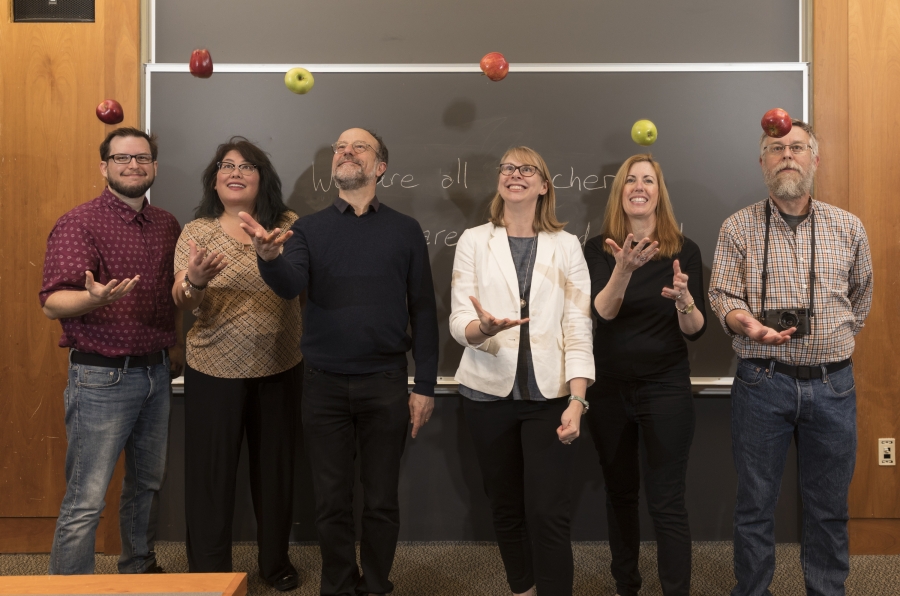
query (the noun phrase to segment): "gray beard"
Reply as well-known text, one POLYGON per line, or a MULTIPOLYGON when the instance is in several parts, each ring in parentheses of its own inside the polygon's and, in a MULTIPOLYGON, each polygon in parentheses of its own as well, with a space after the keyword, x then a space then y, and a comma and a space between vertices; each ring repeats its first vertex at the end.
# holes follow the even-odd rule
POLYGON ((129 198, 136 199, 143 197, 152 185, 154 180, 152 178, 136 186, 125 186, 112 179, 108 179, 108 185, 111 189, 124 196, 129 198))
POLYGON ((783 179, 778 179, 778 172, 766 171, 764 178, 769 191, 775 198, 786 201, 796 200, 805 197, 810 193, 816 169, 812 164, 804 175, 801 171, 801 177, 798 179, 787 178, 783 179))
POLYGON ((362 188, 368 184, 373 178, 373 176, 369 176, 362 170, 349 174, 338 173, 337 169, 333 174, 333 178, 337 187, 342 190, 351 191, 362 188))

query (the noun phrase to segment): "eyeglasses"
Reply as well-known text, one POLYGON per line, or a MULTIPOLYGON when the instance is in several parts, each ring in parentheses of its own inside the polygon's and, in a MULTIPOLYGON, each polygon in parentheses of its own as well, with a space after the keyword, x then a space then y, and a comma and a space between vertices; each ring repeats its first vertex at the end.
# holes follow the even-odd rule
POLYGON ((802 154, 810 149, 810 145, 802 143, 797 143, 786 146, 780 143, 774 143, 764 147, 764 152, 776 154, 783 154, 785 148, 788 147, 793 154, 802 154))
POLYGON ((377 154, 377 150, 369 144, 362 141, 356 141, 352 143, 349 143, 345 141, 339 141, 332 144, 331 146, 335 154, 344 152, 348 146, 351 146, 354 153, 357 154, 362 154, 368 149, 370 149, 377 154))
POLYGON ((508 163, 502 163, 498 168, 500 173, 506 176, 510 176, 514 174, 517 169, 522 177, 532 177, 539 171, 537 166, 527 164, 518 166, 508 163))
POLYGON ((246 163, 238 165, 231 162, 217 162, 218 170, 227 174, 231 174, 237 166, 242 174, 247 175, 251 174, 257 171, 257 166, 255 165, 246 163))
POLYGON ((139 154, 135 155, 127 154, 114 154, 109 156, 108 160, 111 159, 117 164, 123 165, 128 164, 132 161, 132 159, 136 160, 138 164, 144 164, 144 165, 153 163, 153 157, 149 154, 139 154))

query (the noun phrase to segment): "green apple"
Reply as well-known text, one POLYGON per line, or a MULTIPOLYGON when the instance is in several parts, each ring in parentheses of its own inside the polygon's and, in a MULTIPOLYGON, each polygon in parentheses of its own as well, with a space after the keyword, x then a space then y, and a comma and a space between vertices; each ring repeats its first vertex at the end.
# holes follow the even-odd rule
POLYGON ((304 94, 310 91, 314 84, 314 77, 307 69, 296 67, 289 70, 285 75, 285 84, 288 90, 297 94, 304 94))
POLYGON ((631 132, 631 136, 635 143, 644 146, 652 145, 657 139, 658 135, 656 126, 649 120, 644 119, 642 120, 638 120, 633 126, 631 132))

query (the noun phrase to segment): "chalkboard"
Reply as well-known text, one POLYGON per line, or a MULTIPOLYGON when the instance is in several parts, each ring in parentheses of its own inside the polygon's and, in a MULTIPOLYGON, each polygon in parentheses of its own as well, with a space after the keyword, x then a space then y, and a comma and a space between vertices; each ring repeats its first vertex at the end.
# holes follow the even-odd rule
MULTIPOLYGON (((416 218, 424 229, 433 268, 441 331, 440 375, 453 377, 463 349, 448 335, 450 279, 455 243, 465 229, 486 222, 486 207, 496 188, 496 164, 508 146, 530 145, 548 161, 558 195, 558 214, 570 231, 583 239, 598 234, 612 177, 624 159, 643 150, 630 140, 631 123, 645 117, 656 122, 660 140, 650 149, 662 165, 676 214, 685 234, 700 244, 707 277, 718 231, 726 216, 766 196, 758 161, 759 119, 768 108, 779 106, 800 117, 803 113, 805 71, 798 63, 793 70, 702 72, 519 72, 496 84, 475 73, 318 73, 313 91, 302 97, 285 90, 282 72, 217 73, 208 80, 195 79, 185 72, 154 72, 150 77, 149 127, 160 137, 159 176, 152 192, 153 203, 174 213, 182 223, 189 221, 201 195, 200 174, 219 143, 236 134, 248 137, 269 152, 284 184, 286 203, 302 216, 327 207, 337 194, 330 180, 331 144, 346 128, 359 126, 376 129, 390 150, 389 170, 377 189, 380 201, 416 218)), ((731 376, 734 353, 717 323, 711 320, 707 334, 690 348, 693 376, 731 376)))

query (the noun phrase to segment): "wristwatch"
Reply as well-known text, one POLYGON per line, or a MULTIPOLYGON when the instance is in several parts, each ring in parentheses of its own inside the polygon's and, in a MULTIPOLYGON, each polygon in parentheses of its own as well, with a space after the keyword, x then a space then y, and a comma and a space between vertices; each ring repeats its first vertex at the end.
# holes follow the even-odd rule
POLYGON ((198 286, 192 283, 186 274, 181 284, 185 295, 188 299, 192 297, 191 290, 202 291, 206 289, 207 285, 202 286, 198 286))
POLYGON ((695 302, 693 301, 688 305, 683 308, 685 309, 681 309, 676 306, 676 310, 680 313, 686 315, 690 313, 694 310, 695 306, 695 302))

